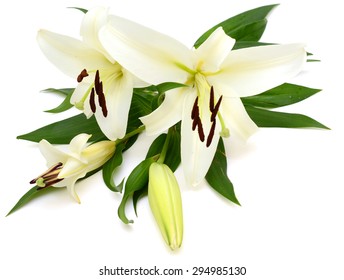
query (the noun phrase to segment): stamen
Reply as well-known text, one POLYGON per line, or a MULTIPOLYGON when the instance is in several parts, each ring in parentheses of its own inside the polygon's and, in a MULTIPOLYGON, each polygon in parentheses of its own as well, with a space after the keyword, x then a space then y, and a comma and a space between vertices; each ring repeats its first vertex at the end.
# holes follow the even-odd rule
POLYGON ((61 169, 63 164, 60 162, 55 165, 51 167, 45 172, 36 178, 30 181, 30 185, 31 184, 37 183, 35 182, 40 178, 44 178, 55 171, 59 169, 61 169))
POLYGON ((90 95, 90 99, 89 99, 91 110, 94 114, 96 112, 95 97, 94 88, 92 88, 90 95))
POLYGON ((95 91, 98 96, 99 92, 101 92, 100 83, 100 79, 99 70, 96 71, 96 72, 94 84, 95 86, 95 91))
POLYGON ((196 102, 197 102, 198 98, 197 96, 192 112, 192 118, 193 122, 192 127, 193 132, 195 130, 197 125, 199 121, 199 108, 196 102))
POLYGON ((203 129, 203 126, 201 122, 201 120, 202 119, 198 118, 198 122, 197 123, 198 127, 198 131, 199 137, 202 143, 203 141, 204 143, 205 137, 203 129))
POLYGON ((215 131, 216 123, 216 118, 213 122, 208 136, 207 139, 206 147, 209 147, 213 139, 215 131))
POLYGON ((191 119, 193 120, 197 117, 195 116, 199 116, 198 100, 198 96, 197 96, 194 103, 191 115, 191 119))
POLYGON ((78 74, 77 81, 78 83, 82 82, 82 81, 85 77, 89 76, 89 75, 86 69, 83 69, 79 75, 78 74))
POLYGON ((50 168, 44 173, 36 178, 30 181, 30 184, 36 184, 40 189, 45 188, 53 185, 54 184, 63 180, 63 178, 58 178, 58 176, 62 168, 63 164, 60 162, 50 168))
POLYGON ((213 111, 212 110, 211 120, 212 122, 215 121, 216 116, 219 110, 219 109, 222 99, 223 96, 221 94, 221 96, 217 103, 216 104, 216 105, 213 111))
POLYGON ((193 132, 196 128, 196 127, 198 128, 198 132, 200 140, 203 142, 204 142, 205 138, 203 127, 199 114, 198 99, 198 95, 195 100, 191 114, 191 119, 193 120, 192 127, 193 132))
POLYGON ((99 105, 102 109, 103 116, 106 117, 107 117, 108 113, 105 96, 103 90, 103 84, 100 80, 99 70, 96 71, 96 72, 94 84, 95 92, 98 96, 98 99, 99 105))
POLYGON ((107 117, 108 113, 108 110, 107 109, 105 96, 106 95, 102 94, 98 96, 99 98, 99 102, 102 109, 103 116, 106 117, 107 117))
POLYGON ((215 111, 214 110, 214 91, 213 86, 211 86, 210 95, 210 100, 209 107, 211 112, 215 111))

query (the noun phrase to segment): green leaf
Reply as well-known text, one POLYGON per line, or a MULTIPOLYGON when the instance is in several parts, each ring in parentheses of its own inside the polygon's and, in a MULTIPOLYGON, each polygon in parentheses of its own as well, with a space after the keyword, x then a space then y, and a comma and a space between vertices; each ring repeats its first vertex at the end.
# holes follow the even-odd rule
POLYGON ((259 41, 259 40, 262 36, 265 30, 267 24, 267 20, 266 19, 262 19, 262 20, 257 21, 243 26, 239 28, 233 30, 225 31, 226 34, 233 38, 237 41, 259 41))
POLYGON ((69 7, 67 8, 74 9, 78 10, 84 13, 85 15, 88 11, 88 10, 83 8, 77 7, 69 7))
POLYGON ((228 177, 227 172, 227 162, 225 150, 222 138, 220 139, 215 156, 205 178, 211 187, 220 194, 235 204, 240 205, 240 204, 235 194, 233 185, 228 177))
POLYGON ((32 200, 40 195, 45 194, 54 190, 56 190, 56 188, 50 187, 45 188, 41 188, 37 186, 34 186, 22 196, 12 209, 9 212, 6 216, 8 216, 32 200))
POLYGON ((271 111, 246 105, 245 108, 251 119, 260 127, 271 127, 294 128, 307 128, 305 127, 314 128, 329 129, 329 128, 315 120, 307 116, 300 114, 271 111))
POLYGON ((140 198, 145 197, 148 193, 148 188, 146 187, 144 188, 143 188, 139 190, 134 192, 133 197, 133 205, 136 217, 137 215, 138 217, 137 210, 137 205, 140 198))
POLYGON ((122 143, 118 145, 117 144, 115 152, 113 156, 103 167, 102 171, 103 179, 106 185, 111 191, 116 192, 122 192, 123 185, 123 181, 117 186, 114 181, 114 175, 116 168, 120 166, 122 164, 123 158, 122 154, 125 147, 125 144, 122 143))
POLYGON ((245 105, 249 105, 257 107, 268 108, 276 108, 296 103, 306 99, 315 94, 321 91, 320 89, 315 89, 297 85, 285 83, 279 86, 255 96, 245 97, 241 99, 245 105))
POLYGON ((64 88, 58 89, 52 88, 48 88, 43 90, 40 92, 47 93, 51 93, 59 95, 67 96, 72 94, 74 92, 75 88, 64 88))
POLYGON ((161 93, 165 93, 167 91, 177 88, 183 87, 187 87, 187 85, 179 83, 171 82, 164 82, 166 83, 162 83, 156 86, 158 92, 161 93))
POLYGON ((273 43, 267 43, 252 41, 236 41, 235 46, 234 44, 233 50, 238 49, 248 48, 253 47, 261 46, 276 45, 273 43))
POLYGON ((60 105, 55 108, 48 110, 44 111, 46 112, 51 113, 60 113, 65 111, 73 107, 74 106, 70 103, 70 99, 75 89, 73 88, 67 88, 59 89, 49 88, 42 91, 42 92, 58 94, 61 95, 61 94, 65 96, 64 100, 63 101, 60 105))
POLYGON ((84 114, 79 114, 79 115, 68 118, 64 120, 53 123, 33 131, 29 133, 18 136, 17 139, 21 139, 36 142, 38 142, 45 138, 48 141, 52 144, 68 144, 78 134, 82 133, 93 134, 89 141, 91 142, 107 139, 101 131, 93 115, 90 119, 86 118, 84 114))
POLYGON ((180 164, 181 160, 180 146, 181 144, 180 125, 177 125, 172 127, 169 131, 170 135, 170 139, 166 156, 164 162, 167 166, 168 165, 173 172, 177 169, 180 164))
POLYGON ((167 134, 161 134, 153 141, 147 153, 146 158, 146 159, 149 158, 154 157, 160 155, 161 152, 163 148, 166 138, 167 134))
POLYGON ((254 38, 255 41, 258 41, 263 33, 266 25, 266 18, 268 15, 277 5, 269 5, 247 11, 230 18, 216 25, 203 34, 196 42, 193 47, 198 48, 217 28, 221 26, 226 34, 239 41, 244 40, 248 38, 254 38))
POLYGON ((121 220, 126 224, 131 223, 133 223, 133 220, 129 220, 126 216, 125 211, 126 204, 129 198, 136 192, 142 189, 147 188, 148 184, 149 174, 149 168, 151 164, 155 161, 156 161, 156 158, 152 157, 144 160, 137 166, 134 169, 129 176, 126 182, 124 194, 120 205, 118 209, 118 215, 121 220))

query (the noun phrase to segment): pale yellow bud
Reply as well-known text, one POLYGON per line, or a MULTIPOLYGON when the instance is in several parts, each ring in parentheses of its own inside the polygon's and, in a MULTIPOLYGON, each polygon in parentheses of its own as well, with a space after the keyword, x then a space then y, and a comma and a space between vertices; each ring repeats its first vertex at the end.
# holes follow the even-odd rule
POLYGON ((164 239, 172 250, 179 248, 182 244, 183 232, 183 224, 182 201, 178 183, 173 173, 167 165, 158 163, 154 163, 150 165, 149 174, 148 196, 150 207, 164 239))

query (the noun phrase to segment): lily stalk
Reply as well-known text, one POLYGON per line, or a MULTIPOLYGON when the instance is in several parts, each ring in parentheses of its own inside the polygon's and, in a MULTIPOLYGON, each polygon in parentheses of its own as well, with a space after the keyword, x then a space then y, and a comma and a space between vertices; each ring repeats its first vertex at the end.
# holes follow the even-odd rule
POLYGON ((306 60, 306 52, 302 44, 262 46, 236 50, 232 50, 236 41, 226 34, 220 26, 197 48, 190 49, 171 37, 160 33, 131 21, 118 17, 113 16, 109 22, 100 29, 99 34, 100 41, 105 50, 125 68, 144 81, 151 84, 159 84, 165 82, 174 82, 184 84, 188 87, 177 88, 166 92, 164 101, 157 109, 150 114, 141 118, 148 134, 160 134, 181 120, 181 153, 182 165, 186 181, 193 185, 198 185, 204 178, 211 164, 220 137, 227 137, 231 135, 238 135, 245 140, 259 128, 251 119, 247 113, 240 98, 255 95, 280 85, 299 73, 306 60))

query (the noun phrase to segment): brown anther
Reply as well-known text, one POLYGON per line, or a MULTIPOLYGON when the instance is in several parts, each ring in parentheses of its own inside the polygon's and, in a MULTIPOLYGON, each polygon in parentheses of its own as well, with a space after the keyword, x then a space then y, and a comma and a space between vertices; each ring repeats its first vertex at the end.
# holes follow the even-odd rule
POLYGON ((212 124, 209 134, 207 138, 206 147, 209 147, 211 144, 214 136, 216 124, 216 119, 215 119, 212 124))
POLYGON ((102 108, 102 112, 104 117, 107 117, 108 112, 106 104, 106 101, 104 93, 98 95, 99 103, 100 107, 102 108))
POLYGON ((211 120, 212 122, 215 121, 216 116, 219 110, 222 99, 223 96, 222 95, 216 104, 214 110, 212 111, 211 120))
POLYGON ((191 119, 193 120, 192 127, 193 132, 196 128, 197 126, 198 130, 198 133, 199 137, 202 142, 205 140, 205 137, 202 123, 200 117, 199 113, 198 100, 198 95, 195 100, 191 114, 191 119))
POLYGON ((199 116, 198 100, 198 95, 195 100, 191 114, 191 119, 193 120, 198 116, 199 116))
POLYGON ((96 94, 99 95, 100 93, 101 91, 102 93, 102 88, 100 80, 99 70, 96 71, 96 72, 94 84, 96 94))
POLYGON ((60 162, 50 168, 45 172, 36 178, 30 181, 30 184, 34 184, 37 183, 38 180, 42 180, 44 184, 39 188, 43 188, 51 186, 56 183, 64 179, 62 178, 58 178, 58 176, 63 166, 64 165, 60 162))
POLYGON ((212 85, 211 88, 210 93, 210 97, 209 108, 212 113, 214 110, 214 89, 212 85))
POLYGON ((198 130, 199 137, 202 143, 203 141, 204 143, 205 137, 203 129, 203 126, 201 122, 201 120, 202 119, 198 118, 198 124, 197 122, 198 130))
POLYGON ((95 97, 94 89, 93 87, 90 94, 90 98, 89 101, 91 110, 94 114, 96 112, 95 97))
POLYGON ((78 83, 82 82, 85 77, 89 76, 89 75, 86 69, 83 69, 79 75, 78 74, 77 81, 78 83))

